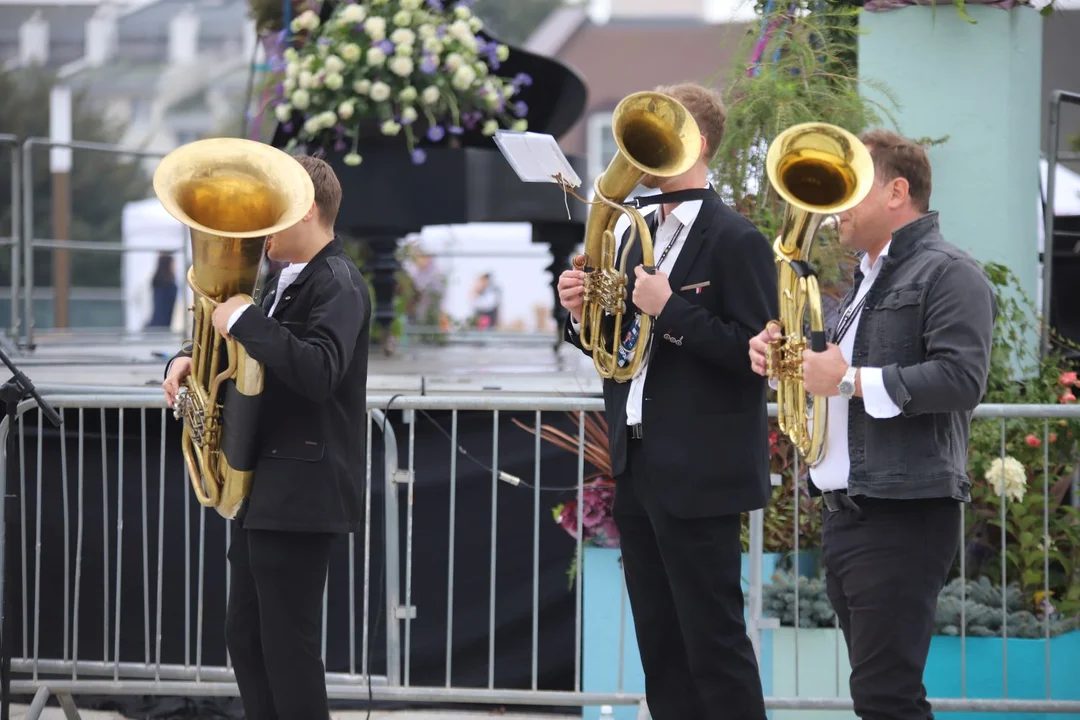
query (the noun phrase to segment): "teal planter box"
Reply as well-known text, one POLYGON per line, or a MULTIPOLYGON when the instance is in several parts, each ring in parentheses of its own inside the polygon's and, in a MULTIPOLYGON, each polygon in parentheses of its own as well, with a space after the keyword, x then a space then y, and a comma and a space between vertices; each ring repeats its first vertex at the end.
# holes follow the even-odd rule
MULTIPOLYGON (((1008 639, 1005 644, 1008 661, 1008 693, 1003 692, 1002 638, 970 637, 965 638, 966 670, 961 667, 961 641, 959 637, 933 636, 923 681, 931 698, 1010 699, 1047 699, 1046 641, 1042 639, 1008 639), (966 686, 962 686, 962 672, 966 679, 966 686)), ((776 697, 850 697, 848 682, 850 666, 842 634, 838 629, 800 628, 797 637, 794 628, 785 627, 762 632, 762 676, 766 695, 776 697)), ((1080 665, 1080 630, 1050 639, 1050 700, 1080 700, 1080 682, 1077 678, 1080 665)), ((981 712, 969 713, 935 711, 935 715, 950 720, 1059 720, 1080 718, 1079 714, 1059 714, 981 712)), ((771 710, 769 720, 858 720, 852 711, 771 710)))
MULTIPOLYGON (((644 695, 645 685, 632 615, 623 580, 620 548, 585 547, 583 552, 582 621, 582 687, 585 692, 624 693, 644 695), (621 689, 619 681, 620 657, 620 636, 622 640, 622 678, 621 689)), ((768 582, 782 556, 778 554, 765 554, 762 561, 763 582, 768 582)), ((636 720, 636 706, 613 706, 616 720, 636 720)), ((747 594, 749 581, 749 555, 744 552, 742 566, 743 592, 747 594)), ((600 713, 600 706, 586 706, 582 712, 582 720, 598 720, 600 713)))
MULTIPOLYGON (((961 654, 961 641, 960 637, 934 636, 923 680, 929 696, 948 698, 968 697, 972 698, 1047 699, 1046 639, 1010 638, 1003 642, 1000 637, 968 637, 964 639, 966 662, 966 686, 962 685, 961 654), (1007 685, 1003 682, 1004 668, 1003 647, 1008 670, 1007 685)), ((1055 700, 1080 700, 1080 630, 1050 638, 1049 698, 1055 700)), ((1080 714, 1006 713, 948 713, 949 720, 1054 720, 1080 718, 1080 714)))

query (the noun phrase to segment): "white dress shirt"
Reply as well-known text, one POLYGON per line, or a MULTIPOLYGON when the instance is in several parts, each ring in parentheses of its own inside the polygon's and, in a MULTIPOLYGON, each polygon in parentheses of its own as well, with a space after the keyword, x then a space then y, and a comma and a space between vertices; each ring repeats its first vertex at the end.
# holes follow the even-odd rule
MULTIPOLYGON (((272 305, 268 313, 268 317, 271 317, 285 291, 296 279, 307 263, 294 263, 288 265, 283 268, 278 278, 276 294, 272 305)), ((245 305, 234 312, 230 317, 226 328, 230 331, 234 324, 245 310, 251 305, 245 305)))
MULTIPOLYGON (((810 476, 815 486, 821 490, 847 489, 850 470, 848 439, 849 400, 836 395, 827 399, 827 424, 824 459, 815 467, 810 468, 810 476)), ((883 419, 898 416, 901 411, 888 394, 884 386, 881 368, 862 367, 859 374, 865 411, 872 418, 883 419)), ((860 267, 864 277, 857 294, 847 307, 857 309, 844 336, 840 339, 839 347, 846 362, 850 364, 853 352, 854 341, 861 318, 862 306, 860 302, 869 290, 880 272, 883 257, 889 252, 889 242, 871 267, 867 255, 863 256, 860 267)))
MULTIPOLYGON (((670 274, 702 205, 701 199, 679 203, 669 215, 662 218, 653 238, 654 260, 657 264, 657 271, 670 274), (661 263, 661 256, 674 237, 675 241, 661 263)), ((634 425, 642 422, 641 406, 648 363, 648 353, 643 359, 638 371, 632 379, 626 407, 627 425, 634 425)), ((622 238, 629 225, 629 221, 624 214, 617 222, 614 231, 615 238, 622 238)), ((656 205, 650 207, 648 212, 642 213, 648 218, 651 211, 662 213, 662 206, 656 205)), ((580 331, 580 325, 571 318, 572 327, 575 333, 580 331)), ((623 320, 624 326, 632 316, 624 315, 623 320)), ((628 273, 633 272, 633 268, 627 268, 628 273)), ((638 343, 644 339, 639 337, 638 343)), ((617 338, 618 343, 623 338, 617 338)))

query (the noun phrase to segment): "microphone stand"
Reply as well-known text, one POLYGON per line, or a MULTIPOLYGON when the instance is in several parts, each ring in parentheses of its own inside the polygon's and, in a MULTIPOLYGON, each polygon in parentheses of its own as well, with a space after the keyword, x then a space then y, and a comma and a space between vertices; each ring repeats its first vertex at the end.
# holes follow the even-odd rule
POLYGON ((13 540, 18 536, 20 516, 15 508, 17 495, 11 482, 12 475, 15 426, 19 404, 29 398, 35 400, 40 411, 54 427, 59 427, 63 421, 54 408, 42 398, 28 377, 15 366, 0 348, 0 359, 12 373, 11 379, 0 387, 0 402, 4 403, 8 426, 7 431, 4 481, 0 486, 0 514, 3 518, 3 527, 0 536, 0 560, 3 564, 0 570, 0 720, 10 720, 10 704, 11 660, 14 642, 13 634, 12 590, 16 553, 13 540))

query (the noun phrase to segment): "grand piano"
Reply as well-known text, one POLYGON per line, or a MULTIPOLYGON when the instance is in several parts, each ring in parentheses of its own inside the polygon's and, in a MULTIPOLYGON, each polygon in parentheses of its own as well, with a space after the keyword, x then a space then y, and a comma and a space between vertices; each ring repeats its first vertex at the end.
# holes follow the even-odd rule
MULTIPOLYGON (((388 138, 375 133, 362 134, 358 150, 364 159, 360 166, 345 166, 342 153, 330 152, 323 154, 342 182, 344 195, 336 227, 345 236, 366 242, 373 257, 366 270, 373 274, 374 318, 388 340, 394 316, 393 301, 398 265, 395 254, 399 239, 432 225, 496 222, 525 222, 532 225, 532 241, 548 245, 554 261, 550 266, 556 327, 561 327, 566 314, 558 303, 557 280, 563 270, 568 269, 573 248, 582 240, 588 207, 571 197, 568 203, 561 188, 554 184, 521 182, 490 138, 482 135, 478 127, 435 143, 425 138, 416 145, 427 154, 424 164, 413 164, 406 148, 404 134, 388 138)), ((509 57, 492 73, 512 80, 522 74, 529 76, 514 98, 528 104, 529 130, 561 137, 583 116, 587 98, 586 84, 575 70, 555 60, 511 46, 509 57)), ((281 149, 294 136, 289 127, 300 127, 300 122, 277 125, 270 144, 281 149)), ((567 158, 581 179, 586 179, 585 159, 573 154, 567 158)), ((324 23, 333 12, 333 2, 324 2, 320 17, 324 23)), ((502 42, 485 30, 476 35, 486 41, 502 42)))

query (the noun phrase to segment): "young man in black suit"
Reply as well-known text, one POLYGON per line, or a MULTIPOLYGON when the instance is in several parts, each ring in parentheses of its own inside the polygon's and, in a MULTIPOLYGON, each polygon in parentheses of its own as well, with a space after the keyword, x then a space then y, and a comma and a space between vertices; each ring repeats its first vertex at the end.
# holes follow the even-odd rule
MULTIPOLYGON (((366 447, 366 391, 371 300, 365 282, 333 232, 342 192, 334 172, 322 159, 298 157, 315 184, 315 203, 299 224, 266 239, 269 259, 288 264, 271 280, 260 305, 235 297, 216 307, 212 318, 215 330, 238 341, 266 370, 259 420, 260 451, 250 496, 235 519, 230 549, 231 585, 225 632, 247 720, 328 719, 329 714, 321 649, 322 601, 332 543, 336 535, 361 529, 361 498, 366 447)), ((183 352, 171 361, 163 387, 170 407, 183 380, 190 372, 190 353, 183 352)))
MULTIPOLYGON (((703 133, 699 160, 686 174, 671 178, 646 178, 643 184, 671 196, 648 218, 655 246, 656 274, 642 270, 640 244, 634 244, 628 266, 636 268, 628 280, 628 310, 654 317, 652 349, 637 375, 627 383, 603 382, 613 475, 616 479, 615 519, 620 533, 624 569, 646 681, 646 696, 655 720, 765 720, 765 709, 757 662, 745 628, 741 572, 740 513, 763 508, 770 494, 766 382, 746 366, 750 338, 778 312, 777 282, 772 250, 762 234, 745 218, 724 204, 707 183, 707 167, 722 138, 726 113, 717 93, 696 85, 686 84, 657 89, 684 104, 703 133)), ((570 269, 559 278, 560 303, 570 312, 565 338, 580 348, 583 272, 570 269)))

